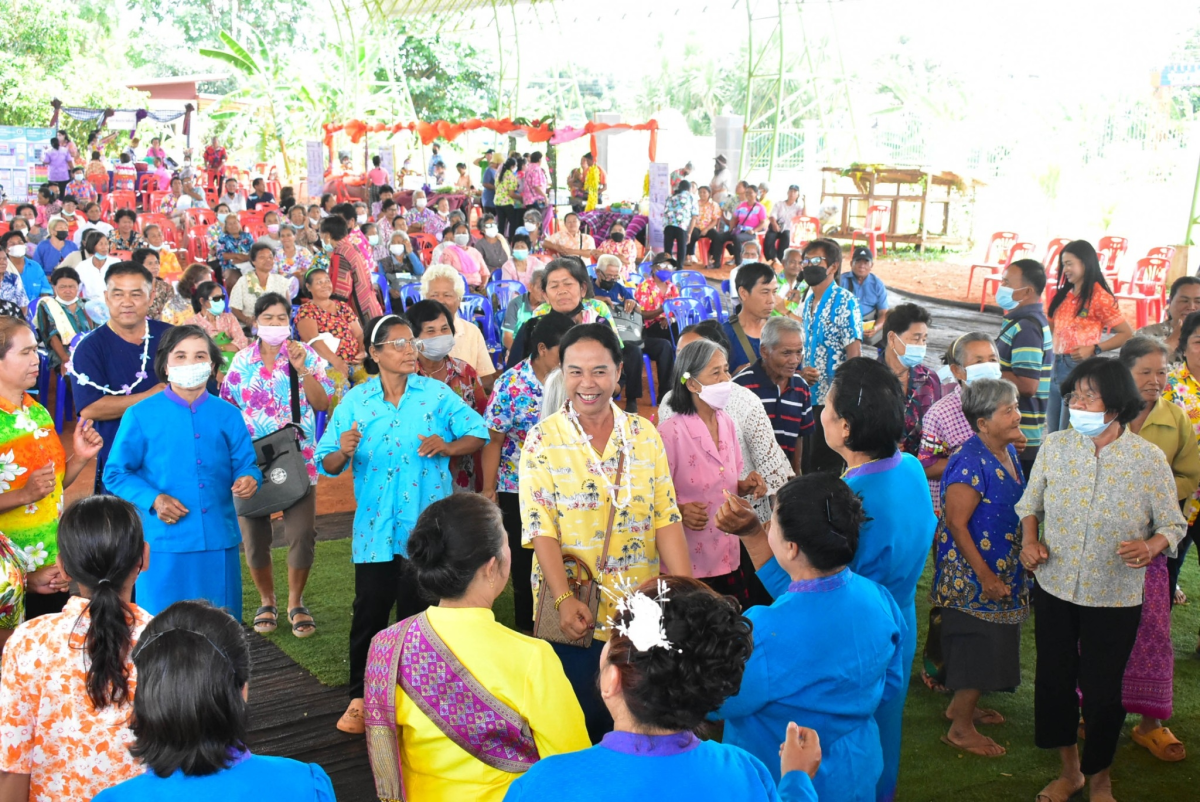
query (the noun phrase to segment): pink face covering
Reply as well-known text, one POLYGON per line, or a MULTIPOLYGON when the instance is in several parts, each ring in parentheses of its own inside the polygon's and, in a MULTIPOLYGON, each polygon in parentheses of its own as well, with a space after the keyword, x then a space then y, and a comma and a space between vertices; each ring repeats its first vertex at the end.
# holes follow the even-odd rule
POLYGON ((257 332, 259 337, 264 342, 272 346, 279 346, 288 340, 291 334, 291 330, 289 326, 271 326, 259 326, 257 332))

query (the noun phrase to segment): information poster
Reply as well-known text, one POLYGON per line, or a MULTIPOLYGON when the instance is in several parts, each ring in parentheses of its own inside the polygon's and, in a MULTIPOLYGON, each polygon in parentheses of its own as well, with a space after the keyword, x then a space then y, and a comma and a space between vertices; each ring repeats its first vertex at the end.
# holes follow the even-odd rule
POLYGON ((306 141, 307 167, 307 191, 310 200, 319 198, 325 185, 324 172, 324 144, 320 141, 306 141))
POLYGON ((394 146, 389 144, 380 148, 377 155, 381 158, 381 168, 387 173, 389 180, 395 186, 399 186, 396 182, 394 162, 394 146))
POLYGON ((647 237, 647 243, 650 250, 657 251, 663 250, 664 217, 665 206, 670 193, 669 171, 667 163, 654 162, 649 165, 649 223, 647 237))
POLYGON ((49 146, 49 140, 56 133, 54 128, 33 128, 0 126, 0 189, 10 203, 33 201, 39 187, 48 180, 47 168, 43 163, 44 152, 49 146))

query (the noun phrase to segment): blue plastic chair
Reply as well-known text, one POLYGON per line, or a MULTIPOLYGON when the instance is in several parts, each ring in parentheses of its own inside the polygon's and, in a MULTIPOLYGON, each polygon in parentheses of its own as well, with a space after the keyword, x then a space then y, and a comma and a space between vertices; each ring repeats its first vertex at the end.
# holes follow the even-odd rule
POLYGON ((400 303, 402 310, 406 310, 408 306, 421 300, 421 285, 418 281, 404 285, 400 288, 400 303))
POLYGON ((528 293, 526 288, 520 281, 495 279, 490 281, 487 287, 489 295, 493 302, 495 317, 495 325, 498 327, 502 326, 505 312, 510 302, 515 298, 528 293))
POLYGON ((488 344, 493 345, 498 342, 492 304, 487 298, 474 294, 468 294, 463 297, 457 315, 465 320, 475 322, 477 318, 483 318, 478 322, 488 344))
POLYGON ((723 323, 727 321, 728 316, 723 306, 720 294, 716 289, 710 286, 699 287, 693 286, 687 286, 680 290, 681 297, 692 298, 702 303, 708 319, 714 319, 723 323))
POLYGON ((693 298, 681 297, 664 300, 664 312, 668 317, 668 321, 674 325, 669 327, 673 344, 676 340, 675 327, 682 331, 685 327, 700 323, 705 319, 704 306, 701 302, 693 298))
POLYGON ((327 425, 328 413, 324 411, 319 411, 315 413, 315 426, 316 430, 314 440, 319 441, 323 434, 327 425))
POLYGON ((634 266, 634 267, 630 275, 635 274, 640 277, 639 282, 652 276, 653 272, 653 266, 651 262, 644 262, 634 266))
POLYGON ((594 280, 596 277, 596 264, 591 264, 586 266, 587 271, 590 277, 594 280))
POLYGON ((386 314, 393 314, 393 306, 390 294, 390 286, 384 273, 380 272, 377 278, 377 282, 383 298, 383 307, 386 314))
POLYGON ((720 285, 722 293, 732 298, 731 287, 730 281, 727 279, 721 281, 720 285))
POLYGON ((692 286, 702 287, 707 286, 707 280, 703 274, 697 271, 691 270, 680 270, 673 273, 671 280, 677 287, 681 289, 685 287, 692 286))

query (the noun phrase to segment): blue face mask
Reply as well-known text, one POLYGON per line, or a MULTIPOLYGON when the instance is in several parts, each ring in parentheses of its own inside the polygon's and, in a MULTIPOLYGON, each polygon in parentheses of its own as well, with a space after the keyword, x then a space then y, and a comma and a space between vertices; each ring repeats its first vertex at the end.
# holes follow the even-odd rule
POLYGON ((910 368, 922 363, 926 354, 926 345, 906 344, 904 353, 896 351, 898 359, 905 367, 910 368))
POLYGON ((210 300, 209 307, 212 314, 217 316, 225 312, 225 303, 224 298, 220 300, 210 300))
POLYGON ((1006 287, 1001 287, 997 289, 995 298, 996 304, 1006 311, 1016 308, 1020 304, 1014 298, 1014 289, 1006 287))
POLYGON ((1085 436, 1094 438, 1098 436, 1110 426, 1111 422, 1104 422, 1105 413, 1071 408, 1069 412, 1069 416, 1071 427, 1085 436))
POLYGON ((965 368, 966 376, 966 384, 969 385, 981 379, 993 379, 997 380, 1001 379, 1001 369, 998 362, 987 362, 970 365, 965 368))
POLYGON ((669 270, 658 270, 654 272, 655 278, 662 282, 669 282, 673 276, 673 272, 669 270))

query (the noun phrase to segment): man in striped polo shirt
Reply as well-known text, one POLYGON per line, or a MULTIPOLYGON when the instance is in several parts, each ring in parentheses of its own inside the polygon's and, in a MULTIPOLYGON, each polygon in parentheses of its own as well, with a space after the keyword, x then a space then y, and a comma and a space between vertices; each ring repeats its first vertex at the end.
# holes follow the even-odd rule
POLYGON ((1012 263, 1006 271, 996 297, 997 304, 1005 309, 1004 322, 996 343, 1003 377, 1016 385, 1019 395, 1018 404, 1022 417, 1020 427, 1027 440, 1027 445, 1020 458, 1025 475, 1029 476, 1045 433, 1046 410, 1049 396, 1053 358, 1053 340, 1041 299, 1046 283, 1046 275, 1042 263, 1031 259, 1022 259, 1012 263))
POLYGON ((810 388, 798 372, 803 356, 802 327, 796 320, 785 317, 771 317, 763 327, 760 344, 760 358, 738 372, 733 381, 755 393, 760 399, 772 423, 777 442, 791 461, 795 473, 799 475, 803 449, 803 437, 813 432, 814 424, 810 388))

